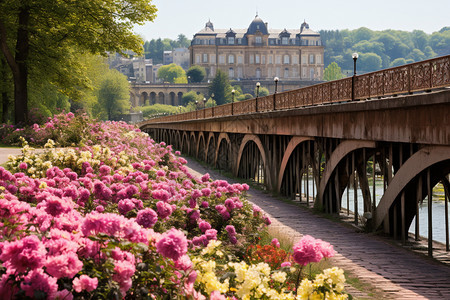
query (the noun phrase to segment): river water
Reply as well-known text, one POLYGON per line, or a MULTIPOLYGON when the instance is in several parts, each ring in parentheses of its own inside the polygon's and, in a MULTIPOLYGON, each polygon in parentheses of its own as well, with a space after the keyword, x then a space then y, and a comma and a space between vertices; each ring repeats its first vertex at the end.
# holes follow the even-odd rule
MULTIPOLYGON (((444 201, 433 201, 432 206, 432 213, 433 217, 432 224, 432 240, 444 243, 446 242, 445 213, 445 206, 444 201)), ((419 207, 419 235, 428 239, 428 202, 427 197, 419 207)), ((376 184, 376 203, 378 204, 384 192, 383 189, 383 180, 377 177, 376 184)), ((358 212, 361 217, 364 213, 363 197, 361 189, 358 187, 357 191, 358 205, 358 212)), ((349 205, 349 210, 353 213, 355 209, 354 204, 354 190, 352 186, 348 191, 349 205)), ((347 188, 342 195, 342 208, 347 210, 347 188)), ((415 217, 408 231, 414 234, 415 230, 415 222, 416 218, 415 217)), ((312 177, 309 181, 309 191, 312 196, 313 182, 312 177)), ((369 179, 370 190, 372 191, 372 183, 369 179)), ((316 186, 313 190, 317 191, 316 186)))

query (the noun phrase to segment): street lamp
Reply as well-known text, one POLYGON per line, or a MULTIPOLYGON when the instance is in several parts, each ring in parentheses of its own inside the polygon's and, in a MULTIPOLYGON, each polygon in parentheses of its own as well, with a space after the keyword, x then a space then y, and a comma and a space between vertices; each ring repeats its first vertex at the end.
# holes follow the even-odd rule
POLYGON ((182 106, 178 106, 179 110, 179 112, 180 114, 182 110, 182 106))
POLYGON ((258 112, 258 102, 259 92, 260 86, 260 82, 257 82, 256 85, 256 92, 255 107, 255 111, 258 112))
POLYGON ((275 86, 275 90, 273 96, 273 110, 276 110, 276 101, 277 87, 279 79, 280 78, 276 77, 274 78, 275 86))
POLYGON ((356 72, 356 62, 358 58, 358 52, 357 54, 356 52, 352 54, 352 56, 354 64, 354 73, 352 79, 352 101, 356 100, 355 99, 355 88, 356 72))
POLYGON ((235 90, 234 89, 231 91, 232 95, 232 102, 235 102, 235 90))
POLYGON ((206 98, 203 98, 203 102, 204 108, 206 108, 206 104, 207 100, 206 98))
POLYGON ((196 100, 195 102, 196 106, 196 110, 198 110, 198 101, 196 100))
POLYGON ((280 78, 276 77, 274 78, 275 86, 275 92, 274 92, 276 95, 277 91, 277 87, 279 79, 280 78))

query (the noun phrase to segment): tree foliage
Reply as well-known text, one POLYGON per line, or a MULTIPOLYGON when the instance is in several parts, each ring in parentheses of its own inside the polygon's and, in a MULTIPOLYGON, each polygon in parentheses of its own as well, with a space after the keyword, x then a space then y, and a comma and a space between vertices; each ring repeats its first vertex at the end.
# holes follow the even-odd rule
POLYGON ((190 40, 183 34, 179 34, 177 40, 172 40, 167 38, 163 39, 159 38, 157 39, 153 39, 144 43, 145 59, 153 59, 153 64, 163 64, 163 55, 164 51, 172 50, 176 48, 188 48, 190 44, 190 40))
POLYGON ((189 83, 197 83, 202 82, 206 75, 206 71, 205 68, 202 67, 197 65, 194 65, 190 67, 186 73, 189 79, 189 83))
POLYGON ((173 63, 172 64, 161 66, 158 70, 158 78, 164 82, 175 83, 187 83, 187 81, 186 72, 179 66, 173 63))
POLYGON ((15 110, 15 122, 26 122, 28 115, 28 93, 29 81, 35 78, 36 82, 46 82, 55 86, 62 91, 70 90, 73 92, 77 87, 89 85, 75 59, 76 53, 85 52, 96 54, 104 54, 108 51, 123 53, 126 49, 132 50, 138 53, 142 52, 142 40, 132 32, 133 26, 152 20, 155 16, 156 8, 145 0, 124 1, 98 0, 58 1, 38 0, 19 1, 13 0, 0 1, 0 46, 2 55, 5 59, 11 71, 14 88, 15 110))
POLYGON ((228 77, 224 72, 219 69, 216 74, 216 75, 210 85, 209 88, 210 95, 214 94, 214 100, 216 101, 217 105, 221 105, 232 101, 232 97, 231 92, 233 88, 232 87, 229 81, 228 77))
POLYGON ((126 112, 130 110, 129 93, 129 84, 126 76, 122 74, 116 70, 109 70, 109 71, 102 82, 98 94, 98 103, 102 109, 106 112, 107 117, 110 121, 115 116, 126 112))
POLYGON ((366 72, 379 70, 381 68, 386 68, 400 64, 404 61, 413 62, 444 55, 450 54, 450 27, 444 27, 439 32, 435 32, 430 35, 420 30, 415 30, 411 32, 393 30, 373 31, 367 28, 363 27, 355 30, 324 30, 320 31, 321 37, 325 45, 324 63, 326 67, 335 61, 344 71, 351 72, 353 68, 352 53, 357 51, 362 59, 358 59, 358 69, 366 72))
POLYGON ((187 106, 190 103, 195 103, 195 101, 199 102, 203 100, 203 94, 198 94, 194 91, 189 91, 183 95, 182 100, 183 105, 187 106))
POLYGON ((328 65, 328 66, 324 71, 323 79, 326 81, 338 80, 339 79, 343 78, 344 76, 342 73, 341 69, 336 62, 332 62, 332 63, 328 65))

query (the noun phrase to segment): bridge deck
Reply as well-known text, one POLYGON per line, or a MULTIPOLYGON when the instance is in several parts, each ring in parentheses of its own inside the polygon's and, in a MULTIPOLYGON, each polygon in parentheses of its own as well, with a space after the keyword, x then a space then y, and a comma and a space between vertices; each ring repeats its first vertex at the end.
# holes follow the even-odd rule
MULTIPOLYGON (((338 226, 332 221, 318 216, 303 208, 279 200, 267 194, 251 188, 249 195, 249 200, 260 207, 271 216, 272 223, 271 230, 275 236, 287 237, 295 242, 303 235, 307 234, 331 243, 338 254, 332 260, 332 264, 342 268, 358 278, 363 285, 369 285, 375 288, 377 292, 369 291, 362 292, 347 286, 347 291, 356 298, 373 299, 450 299, 450 267, 427 257, 414 253, 391 243, 384 239, 374 235, 357 232, 354 228, 346 226, 338 226), (370 293, 374 294, 371 298, 370 293)), ((195 174, 209 173, 212 178, 230 180, 217 173, 202 166, 192 160, 188 160, 188 165, 195 174)))

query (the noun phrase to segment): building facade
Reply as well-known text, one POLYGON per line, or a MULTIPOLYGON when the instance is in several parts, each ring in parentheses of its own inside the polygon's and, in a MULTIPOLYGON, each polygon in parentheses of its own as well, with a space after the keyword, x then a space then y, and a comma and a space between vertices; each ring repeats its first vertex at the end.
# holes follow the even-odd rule
POLYGON ((260 80, 278 78, 285 81, 312 80, 317 81, 322 80, 324 67, 323 61, 324 53, 324 48, 321 41, 320 34, 310 29, 308 24, 304 22, 299 29, 269 29, 267 24, 257 15, 247 29, 215 29, 212 23, 208 21, 203 29, 194 35, 190 48, 190 64, 204 67, 207 72, 207 79, 213 79, 218 69, 225 72, 231 80, 260 80))

